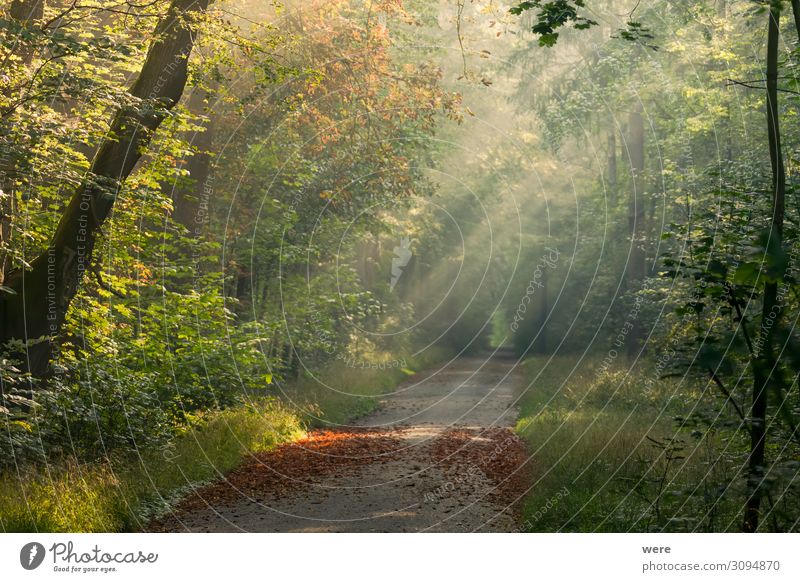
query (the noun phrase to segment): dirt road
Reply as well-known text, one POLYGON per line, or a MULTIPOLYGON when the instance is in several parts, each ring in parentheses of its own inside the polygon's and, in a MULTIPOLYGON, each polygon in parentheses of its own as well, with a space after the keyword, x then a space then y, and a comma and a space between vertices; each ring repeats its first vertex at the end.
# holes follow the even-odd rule
POLYGON ((517 414, 512 406, 516 378, 513 360, 486 357, 460 358, 451 363, 414 376, 382 401, 379 409, 345 429, 313 431, 308 438, 250 458, 223 481, 200 489, 180 504, 173 513, 149 525, 150 531, 235 532, 325 532, 512 531, 516 527, 514 502, 526 488, 525 448, 511 430, 517 414))

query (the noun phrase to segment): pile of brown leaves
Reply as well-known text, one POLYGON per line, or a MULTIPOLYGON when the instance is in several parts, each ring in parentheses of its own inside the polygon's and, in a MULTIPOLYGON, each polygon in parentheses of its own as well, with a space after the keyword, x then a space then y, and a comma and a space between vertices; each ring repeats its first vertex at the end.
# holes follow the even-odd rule
POLYGON ((503 506, 512 505, 516 508, 520 508, 518 501, 530 487, 530 465, 526 464, 528 456, 524 442, 511 430, 506 428, 468 429, 457 428, 449 430, 435 440, 431 445, 431 454, 440 465, 462 473, 479 470, 497 486, 490 495, 503 506))
MULTIPOLYGON (((271 451, 250 456, 238 467, 227 474, 224 479, 198 489, 179 503, 173 514, 198 510, 211 506, 229 505, 245 499, 261 500, 269 497, 273 498, 296 492, 300 488, 319 482, 321 478, 332 475, 340 475, 361 466, 373 463, 384 463, 394 458, 404 445, 393 429, 351 428, 346 430, 320 430, 309 433, 306 438, 282 445, 271 451)), ((164 529, 166 521, 157 520, 148 525, 148 531, 159 531, 164 529)))

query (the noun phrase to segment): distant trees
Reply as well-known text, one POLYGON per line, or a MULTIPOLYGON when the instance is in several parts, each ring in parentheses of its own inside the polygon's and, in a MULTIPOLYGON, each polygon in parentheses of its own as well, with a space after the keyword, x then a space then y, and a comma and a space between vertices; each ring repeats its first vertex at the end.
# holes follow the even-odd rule
MULTIPOLYGON (((628 221, 630 245, 626 268, 626 277, 627 289, 634 292, 639 290, 644 286, 646 257, 645 252, 648 236, 646 220, 646 210, 648 205, 647 184, 645 176, 645 133, 642 106, 640 102, 632 103, 628 121, 629 135, 626 144, 626 152, 630 162, 630 173, 628 221)), ((640 352, 644 329, 640 319, 636 318, 632 323, 632 328, 626 337, 626 350, 629 357, 637 357, 640 352)))

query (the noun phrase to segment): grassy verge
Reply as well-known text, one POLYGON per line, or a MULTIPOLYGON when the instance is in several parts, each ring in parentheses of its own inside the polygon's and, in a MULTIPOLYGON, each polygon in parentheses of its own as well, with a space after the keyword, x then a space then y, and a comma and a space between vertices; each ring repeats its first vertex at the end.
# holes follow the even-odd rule
POLYGON ((39 531, 54 532, 109 532, 138 530, 151 517, 163 511, 196 485, 216 479, 239 464, 243 455, 271 449, 278 444, 300 438, 308 427, 341 423, 368 412, 377 405, 379 396, 394 387, 409 375, 433 363, 445 354, 431 353, 425 358, 407 362, 405 368, 357 370, 338 362, 321 374, 330 388, 321 387, 313 378, 304 378, 286 387, 285 398, 265 397, 251 398, 248 404, 225 410, 210 412, 199 418, 193 426, 160 450, 141 451, 136 456, 126 455, 100 462, 81 463, 73 459, 46 467, 21 468, 17 473, 0 475, 0 529, 7 532, 39 531))
POLYGON ((82 464, 72 460, 43 468, 28 468, 15 475, 4 475, 0 480, 0 524, 5 531, 98 532, 137 530, 150 515, 164 509, 191 485, 214 479, 237 465, 245 452, 266 450, 279 443, 299 437, 305 432, 298 416, 276 399, 263 399, 249 405, 208 414, 183 434, 161 449, 105 461, 82 464))
POLYGON ((743 461, 743 448, 734 437, 724 440, 715 430, 700 430, 685 423, 678 430, 678 420, 703 397, 700 386, 688 386, 675 380, 652 378, 646 363, 629 372, 624 366, 602 371, 597 360, 577 363, 574 358, 531 358, 525 364, 525 375, 529 383, 521 396, 521 413, 516 432, 527 441, 531 453, 534 484, 524 508, 523 529, 530 531, 725 531, 738 529, 742 494, 738 470, 743 461))

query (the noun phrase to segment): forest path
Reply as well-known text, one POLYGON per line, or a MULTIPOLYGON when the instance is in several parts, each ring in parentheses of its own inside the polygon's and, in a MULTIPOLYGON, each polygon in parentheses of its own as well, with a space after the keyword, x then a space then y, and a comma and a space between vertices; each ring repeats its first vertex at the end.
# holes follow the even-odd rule
POLYGON ((461 358, 415 375, 382 400, 378 409, 347 427, 312 431, 306 438, 251 457, 220 482, 198 489, 169 515, 149 525, 149 531, 234 532, 298 532, 515 531, 515 502, 528 487, 525 446, 511 430, 517 415, 513 403, 517 378, 513 359, 498 353, 493 356, 461 358))

